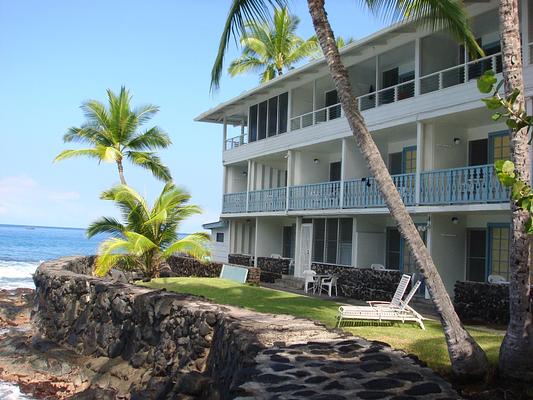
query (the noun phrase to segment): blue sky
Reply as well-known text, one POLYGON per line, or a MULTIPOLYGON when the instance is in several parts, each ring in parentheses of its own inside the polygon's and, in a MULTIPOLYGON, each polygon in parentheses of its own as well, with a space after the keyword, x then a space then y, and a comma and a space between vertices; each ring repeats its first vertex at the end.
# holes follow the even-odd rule
MULTIPOLYGON (((170 168, 177 183, 191 192, 194 202, 203 208, 204 214, 185 223, 181 231, 190 232, 200 229, 200 224, 218 219, 221 202, 221 126, 195 122, 192 118, 213 106, 257 85, 257 75, 223 79, 221 88, 215 95, 209 94, 210 70, 230 1, 214 0, 179 1, 94 0, 89 2, 74 1, 0 0, 0 208, 0 223, 78 227, 83 227, 99 216, 116 214, 111 204, 98 199, 99 192, 118 182, 114 165, 98 164, 93 160, 80 158, 52 164, 53 157, 68 146, 62 144, 62 136, 68 127, 80 125, 84 120, 79 105, 86 99, 105 100, 105 89, 110 88, 117 92, 122 84, 131 90, 134 105, 150 103, 160 106, 160 112, 152 121, 168 132, 175 144, 160 154, 170 168)), ((355 0, 333 0, 327 6, 331 23, 336 34, 360 38, 382 27, 382 22, 357 8, 355 0)), ((125 171, 128 182, 151 200, 163 186, 144 170, 126 164, 125 171)), ((312 35, 313 31, 305 0, 291 0, 291 10, 302 19, 299 32, 304 37, 312 35)), ((233 47, 228 59, 234 58, 239 52, 233 47)))

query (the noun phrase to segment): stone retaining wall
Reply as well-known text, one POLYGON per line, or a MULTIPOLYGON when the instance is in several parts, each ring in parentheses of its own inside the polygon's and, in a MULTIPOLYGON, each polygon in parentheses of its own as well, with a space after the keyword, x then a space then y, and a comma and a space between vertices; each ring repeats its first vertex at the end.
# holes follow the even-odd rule
MULTIPOLYGON (((484 282, 461 281, 457 281, 455 285, 454 296, 454 305, 458 314, 463 321, 472 322, 479 322, 489 324, 499 324, 506 325, 509 321, 509 285, 505 284, 492 284, 484 282)), ((533 304, 533 291, 531 300, 533 304)))
POLYGON ((229 254, 228 257, 228 262, 231 264, 246 266, 253 266, 254 264, 254 257, 250 255, 236 254, 229 254))
POLYGON ((141 380, 132 380, 128 393, 132 399, 201 399, 214 400, 236 398, 258 399, 289 398, 334 399, 363 398, 396 399, 400 398, 431 399, 459 398, 449 384, 402 352, 393 350, 379 342, 371 342, 329 329, 315 322, 286 315, 262 314, 239 308, 217 305, 198 297, 152 290, 85 275, 77 272, 90 270, 92 258, 65 258, 41 264, 35 273, 36 297, 32 318, 37 332, 65 347, 85 355, 100 355, 127 360, 133 368, 145 369, 141 380))
POLYGON ((334 274, 338 276, 338 285, 339 295, 365 301, 387 301, 392 299, 402 275, 400 271, 393 270, 377 271, 367 268, 357 268, 353 267, 319 263, 313 262, 311 268, 320 274, 334 274))
POLYGON ((257 257, 257 265, 261 272, 261 281, 263 282, 274 283, 276 279, 281 279, 283 274, 288 276, 291 259, 286 258, 257 257))

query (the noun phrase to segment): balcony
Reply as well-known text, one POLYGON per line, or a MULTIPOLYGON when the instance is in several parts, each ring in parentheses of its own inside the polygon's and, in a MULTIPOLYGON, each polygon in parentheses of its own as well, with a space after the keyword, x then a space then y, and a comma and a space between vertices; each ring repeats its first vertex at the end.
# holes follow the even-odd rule
MULTIPOLYGON (((382 208, 386 206, 373 177, 339 182, 327 182, 289 187, 287 207, 287 191, 285 187, 248 192, 248 202, 245 192, 224 194, 223 214, 254 212, 275 212, 309 210, 314 210, 382 208)), ((496 176, 492 165, 477 166, 420 172, 420 192, 418 205, 427 206, 502 203, 509 202, 510 192, 500 184, 496 176)), ((393 175, 392 177, 405 205, 410 206, 417 206, 416 186, 416 173, 393 175)))

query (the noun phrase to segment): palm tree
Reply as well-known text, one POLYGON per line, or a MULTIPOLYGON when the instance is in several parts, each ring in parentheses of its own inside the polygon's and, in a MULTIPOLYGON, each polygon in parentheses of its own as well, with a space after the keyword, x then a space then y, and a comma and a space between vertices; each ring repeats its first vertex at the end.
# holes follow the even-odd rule
MULTIPOLYGON (((355 42, 355 38, 350 37, 347 39, 341 36, 337 36, 336 39, 336 43, 337 47, 339 50, 348 45, 355 42)), ((323 55, 322 51, 320 47, 317 47, 317 49, 316 53, 312 55, 312 58, 315 59, 321 58, 323 55)))
MULTIPOLYGON (((351 86, 346 67, 342 63, 333 33, 324 6, 324 0, 308 0, 308 6, 317 37, 327 63, 343 109, 358 146, 371 173, 374 177, 391 215, 395 221, 424 280, 441 320, 447 344, 453 372, 462 378, 483 376, 487 374, 488 363, 485 353, 463 326, 457 315, 437 269, 404 204, 359 110, 351 86)), ((453 0, 415 0, 411 1, 399 0, 366 0, 366 4, 373 9, 390 16, 400 16, 405 19, 427 24, 434 29, 446 29, 460 39, 465 41, 471 51, 482 53, 469 27, 468 20, 461 2, 453 0)), ((225 49, 233 31, 238 32, 243 30, 242 13, 251 14, 258 20, 264 19, 269 6, 274 2, 283 7, 285 0, 234 0, 222 35, 221 44, 216 62, 222 62, 225 49)), ((215 64, 212 71, 212 88, 216 88, 219 82, 216 74, 221 71, 220 65, 215 64)))
POLYGON ((101 243, 95 266, 95 274, 101 276, 106 275, 112 267, 117 266, 126 269, 132 269, 141 271, 147 276, 153 278, 158 276, 165 259, 176 253, 183 253, 202 260, 209 254, 206 245, 210 237, 204 233, 194 233, 179 239, 178 232, 181 222, 192 215, 202 213, 198 206, 187 204, 191 195, 169 182, 165 186, 151 208, 140 194, 130 187, 125 185, 119 185, 101 194, 101 199, 114 201, 122 212, 124 223, 109 217, 102 217, 91 224, 87 230, 87 234, 89 238, 101 233, 106 233, 114 236, 101 243))
MULTIPOLYGON (((526 223, 529 218, 529 213, 518 206, 515 201, 511 201, 512 221, 512 226, 510 256, 510 283, 509 287, 510 305, 510 319, 506 334, 500 349, 499 368, 503 376, 525 380, 533 380, 533 318, 530 299, 530 238, 527 232, 526 223)), ((514 104, 516 110, 525 110, 524 88, 519 14, 518 0, 500 0, 499 12, 503 75, 505 93, 508 97, 515 89, 519 89, 519 94, 514 104)), ((530 182, 531 164, 528 141, 528 129, 524 128, 518 131, 511 129, 511 160, 514 164, 516 177, 523 182, 530 182)))
POLYGON ((81 106, 87 121, 80 127, 71 127, 63 138, 65 143, 75 142, 87 144, 88 148, 62 151, 54 160, 55 162, 69 158, 84 156, 95 158, 100 162, 115 162, 117 166, 120 182, 126 184, 123 167, 123 160, 127 159, 133 164, 150 170, 156 178, 166 181, 171 181, 171 175, 169 169, 161 163, 160 158, 151 150, 169 147, 171 141, 167 134, 155 126, 140 132, 139 128, 148 121, 158 112, 159 108, 153 105, 146 105, 133 109, 130 104, 131 97, 125 87, 122 87, 118 96, 108 88, 107 92, 109 107, 96 100, 87 101, 81 106))
POLYGON ((245 30, 240 40, 241 45, 243 49, 241 57, 231 62, 228 71, 231 76, 251 72, 260 72, 260 83, 266 82, 284 73, 284 71, 289 70, 298 62, 312 55, 318 50, 318 45, 315 37, 304 40, 295 34, 300 21, 298 17, 291 15, 286 8, 276 8, 272 22, 258 23, 249 20, 245 25, 245 30))

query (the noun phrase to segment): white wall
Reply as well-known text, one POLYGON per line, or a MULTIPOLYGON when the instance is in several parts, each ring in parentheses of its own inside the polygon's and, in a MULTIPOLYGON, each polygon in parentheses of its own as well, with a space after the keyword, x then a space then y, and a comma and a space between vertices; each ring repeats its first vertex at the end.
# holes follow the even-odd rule
POLYGON ((387 218, 383 215, 375 216, 362 215, 356 217, 354 223, 354 233, 353 244, 354 248, 353 255, 353 264, 357 267, 368 267, 374 263, 385 264, 386 240, 385 242, 386 222, 387 218))
POLYGON ((257 218, 257 252, 256 256, 268 257, 273 254, 282 254, 282 225, 280 220, 276 218, 270 218, 266 217, 264 218, 257 218))
POLYGON ((235 166, 226 166, 226 193, 232 193, 243 192, 247 190, 247 185, 248 175, 247 166, 242 166, 239 165, 235 166))
POLYGON ((313 111, 313 82, 312 82, 299 87, 292 90, 291 113, 290 117, 294 117, 313 111))
POLYGON ((431 163, 434 169, 439 169, 463 167, 468 165, 468 144, 467 131, 460 126, 451 124, 437 123, 439 124, 432 124, 433 139, 429 145, 430 156, 433 160, 431 163), (459 144, 454 144, 454 138, 461 139, 459 144))
POLYGON ((215 262, 228 262, 229 244, 230 240, 228 227, 223 228, 217 228, 211 230, 211 240, 209 244, 209 248, 211 252, 211 260, 215 262), (216 242, 217 233, 224 233, 224 242, 216 242))
POLYGON ((421 57, 421 74, 422 76, 448 68, 457 65, 459 61, 459 44, 450 35, 440 32, 422 38, 420 42, 421 47, 420 51, 421 57))
POLYGON ((251 167, 250 190, 259 190, 282 187, 286 187, 286 167, 284 168, 280 165, 276 165, 277 167, 257 162, 252 162, 251 167))
POLYGON ((350 137, 345 140, 346 146, 344 153, 343 166, 345 180, 361 178, 370 176, 370 174, 365 161, 360 151, 355 142, 354 138, 350 137))
POLYGON ((466 223, 465 218, 458 216, 459 219, 458 224, 454 224, 450 221, 454 215, 448 214, 432 214, 430 231, 431 239, 431 255, 448 292, 452 297, 454 292, 454 286, 456 281, 465 279, 466 241, 466 223))
POLYGON ((231 224, 231 239, 230 251, 231 253, 246 254, 253 254, 255 247, 255 220, 234 220, 230 222, 231 224))
POLYGON ((362 63, 354 65, 348 68, 349 76, 353 91, 355 96, 358 96, 370 93, 376 90, 376 69, 375 71, 376 62, 375 57, 362 63))
POLYGON ((329 175, 330 163, 334 162, 341 161, 341 151, 337 151, 330 153, 324 153, 308 151, 294 151, 295 160, 294 165, 294 185, 300 185, 325 182, 329 181, 329 175), (318 163, 314 163, 314 159, 318 159, 318 163))

